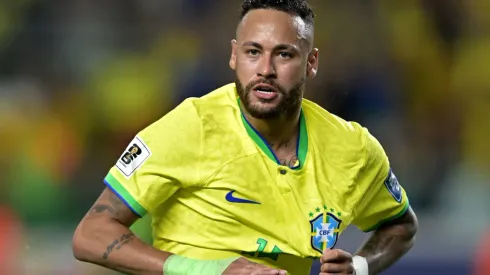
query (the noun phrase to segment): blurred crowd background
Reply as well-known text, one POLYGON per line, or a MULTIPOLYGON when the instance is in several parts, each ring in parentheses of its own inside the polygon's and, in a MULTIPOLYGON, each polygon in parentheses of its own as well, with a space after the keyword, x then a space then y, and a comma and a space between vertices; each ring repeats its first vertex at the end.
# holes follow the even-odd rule
MULTIPOLYGON (((103 189, 102 179, 136 133, 180 103, 186 97, 203 95, 220 86, 233 81, 234 75, 228 67, 230 41, 233 37, 242 0, 103 0, 0 0, 0 274, 77 274, 102 275, 112 273, 93 266, 76 262, 71 255, 71 235, 76 225, 103 189)), ((316 45, 320 50, 320 68, 318 77, 309 84, 306 96, 343 118, 361 122, 382 142, 420 220, 419 235, 414 250, 385 274, 490 274, 490 270, 483 267, 485 259, 490 260, 489 232, 490 220, 490 2, 486 0, 310 0, 316 12, 316 45)), ((339 247, 353 252, 366 236, 351 228, 339 238, 339 247)))

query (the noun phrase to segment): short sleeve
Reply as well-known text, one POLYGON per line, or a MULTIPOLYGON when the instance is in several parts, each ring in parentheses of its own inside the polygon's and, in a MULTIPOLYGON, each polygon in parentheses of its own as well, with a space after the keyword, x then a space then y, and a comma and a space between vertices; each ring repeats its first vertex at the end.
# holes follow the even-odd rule
POLYGON ((160 119, 137 134, 127 147, 104 179, 105 184, 138 216, 143 217, 146 213, 151 212, 181 188, 195 186, 200 183, 200 168, 199 164, 201 156, 202 130, 201 121, 192 101, 188 99, 160 119))
POLYGON ((355 209, 353 224, 363 231, 368 232, 374 230, 384 223, 402 216, 409 209, 409 202, 405 191, 399 183, 394 173, 390 167, 389 161, 380 143, 369 133, 367 129, 362 128, 362 137, 364 141, 365 154, 366 162, 358 178, 358 189, 362 198, 355 209))

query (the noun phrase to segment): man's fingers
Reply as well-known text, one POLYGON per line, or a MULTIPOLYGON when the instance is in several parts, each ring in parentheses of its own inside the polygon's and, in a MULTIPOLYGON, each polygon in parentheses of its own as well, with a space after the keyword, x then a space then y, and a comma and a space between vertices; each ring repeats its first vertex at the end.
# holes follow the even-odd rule
POLYGON ((320 274, 326 273, 327 274, 335 273, 339 273, 346 274, 344 273, 350 274, 354 272, 353 267, 350 263, 346 262, 344 263, 332 263, 322 264, 320 268, 320 274))
POLYGON ((320 260, 322 264, 323 263, 341 263, 346 261, 350 261, 352 259, 352 255, 349 253, 345 251, 339 249, 335 249, 333 250, 325 250, 320 260))
POLYGON ((252 261, 251 261, 249 266, 248 267, 249 273, 247 274, 256 275, 286 275, 287 273, 286 271, 277 269, 259 264, 252 261))
POLYGON ((257 267, 259 268, 253 267, 250 273, 252 275, 284 275, 288 274, 283 270, 279 270, 267 267, 257 267))
POLYGON ((249 260, 245 258, 239 258, 227 267, 223 274, 228 275, 246 274, 247 275, 287 275, 287 271, 277 269, 260 264, 249 260))

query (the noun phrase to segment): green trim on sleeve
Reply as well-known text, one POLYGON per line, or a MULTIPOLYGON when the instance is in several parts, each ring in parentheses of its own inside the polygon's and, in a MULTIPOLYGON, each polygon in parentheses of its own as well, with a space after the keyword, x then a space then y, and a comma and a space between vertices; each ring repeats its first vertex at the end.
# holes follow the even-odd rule
POLYGON ((370 232, 378 228, 382 225, 386 223, 396 219, 400 217, 405 214, 408 210, 410 206, 408 199, 407 199, 403 208, 400 212, 393 216, 382 220, 378 222, 378 223, 371 227, 366 230, 363 230, 363 232, 370 232))
POLYGON ((112 190, 135 214, 141 217, 145 216, 147 214, 147 210, 138 202, 114 176, 109 173, 105 178, 104 181, 108 188, 112 190))

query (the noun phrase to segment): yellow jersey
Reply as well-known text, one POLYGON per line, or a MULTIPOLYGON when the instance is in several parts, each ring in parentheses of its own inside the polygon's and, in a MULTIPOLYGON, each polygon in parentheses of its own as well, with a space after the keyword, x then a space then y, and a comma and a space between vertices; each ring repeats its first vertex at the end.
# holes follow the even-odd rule
POLYGON ((379 143, 367 130, 356 123, 345 121, 304 98, 302 103, 297 148, 298 164, 292 168, 281 165, 267 143, 245 118, 241 111, 235 85, 228 84, 200 98, 189 98, 163 117, 137 134, 105 179, 105 183, 139 216, 151 213, 154 247, 183 256, 196 259, 218 259, 236 256, 244 256, 256 262, 287 270, 289 275, 307 275, 314 259, 320 257, 324 249, 334 247, 340 234, 350 223, 365 231, 370 231, 385 221, 402 215, 410 207, 405 192, 391 171, 388 159, 379 143))

